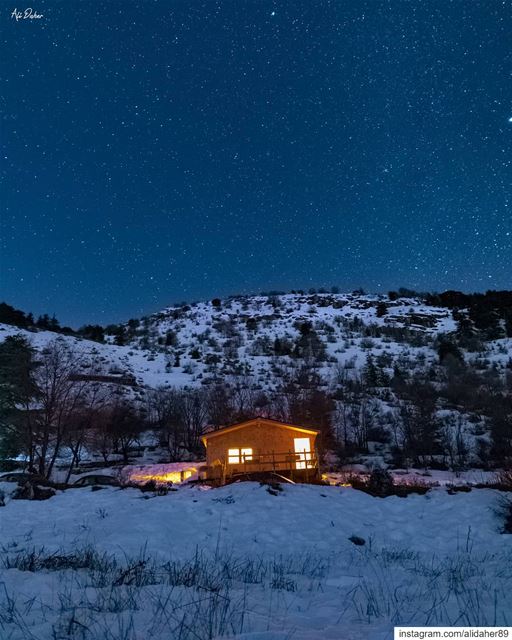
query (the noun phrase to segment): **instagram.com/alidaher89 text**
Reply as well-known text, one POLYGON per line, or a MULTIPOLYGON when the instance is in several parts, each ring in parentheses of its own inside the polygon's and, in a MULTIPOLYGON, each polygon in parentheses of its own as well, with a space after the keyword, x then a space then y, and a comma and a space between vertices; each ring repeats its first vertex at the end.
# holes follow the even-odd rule
POLYGON ((512 627, 394 627, 394 640, 405 640, 412 639, 417 640, 440 639, 465 639, 469 640, 474 639, 485 639, 489 638, 496 639, 512 639, 512 627))

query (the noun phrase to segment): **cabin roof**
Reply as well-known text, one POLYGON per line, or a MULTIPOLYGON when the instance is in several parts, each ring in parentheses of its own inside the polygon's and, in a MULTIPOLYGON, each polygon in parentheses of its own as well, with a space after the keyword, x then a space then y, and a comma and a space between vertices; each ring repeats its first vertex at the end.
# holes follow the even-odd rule
POLYGON ((303 426, 286 423, 272 419, 260 417, 255 418, 221 428, 204 434, 201 438, 202 442, 206 447, 206 443, 210 438, 233 431, 245 428, 257 424, 266 424, 281 428, 308 434, 315 435, 319 434, 319 430, 303 426))

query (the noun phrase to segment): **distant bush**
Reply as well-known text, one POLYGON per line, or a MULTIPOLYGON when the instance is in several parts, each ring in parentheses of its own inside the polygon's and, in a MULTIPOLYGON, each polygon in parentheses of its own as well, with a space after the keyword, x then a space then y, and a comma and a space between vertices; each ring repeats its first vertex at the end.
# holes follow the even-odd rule
POLYGON ((377 496, 383 496, 390 495, 392 492, 394 483, 391 474, 386 469, 376 468, 371 472, 367 487, 368 487, 368 491, 377 496))

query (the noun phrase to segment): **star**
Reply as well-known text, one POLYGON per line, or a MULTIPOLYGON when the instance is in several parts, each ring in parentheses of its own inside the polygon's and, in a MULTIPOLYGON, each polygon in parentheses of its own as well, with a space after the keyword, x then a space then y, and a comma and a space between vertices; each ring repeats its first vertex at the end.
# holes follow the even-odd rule
POLYGON ((4 300, 38 313, 54 312, 64 324, 77 325, 132 318, 138 308, 149 314, 188 296, 197 300, 244 292, 338 286, 342 289, 391 290, 416 283, 421 290, 480 289, 485 286, 511 287, 512 223, 508 205, 512 140, 496 129, 496 118, 505 125, 511 90, 503 81, 503 61, 508 55, 508 3, 452 3, 373 3, 345 2, 243 3, 244 10, 223 11, 219 3, 174 3, 170 13, 167 0, 152 0, 152 23, 144 0, 126 0, 126 11, 116 12, 115 20, 100 20, 85 3, 75 3, 72 13, 60 11, 60 0, 44 0, 52 11, 50 38, 38 23, 25 30, 11 20, 2 34, 6 60, 5 102, 17 105, 2 120, 3 147, 0 276, 4 300), (96 301, 106 300, 100 313, 96 301))

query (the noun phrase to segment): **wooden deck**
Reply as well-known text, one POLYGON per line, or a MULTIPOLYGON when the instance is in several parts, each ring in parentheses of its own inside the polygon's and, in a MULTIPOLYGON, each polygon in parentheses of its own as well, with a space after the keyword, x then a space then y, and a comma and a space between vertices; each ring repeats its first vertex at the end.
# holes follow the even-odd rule
POLYGON ((314 452, 297 453, 289 451, 287 452, 274 452, 255 454, 248 456, 242 456, 242 461, 233 463, 225 462, 207 467, 207 478, 214 480, 223 484, 230 481, 234 478, 244 476, 248 477, 261 475, 266 472, 280 474, 292 480, 303 481, 307 482, 319 478, 318 458, 314 452))

